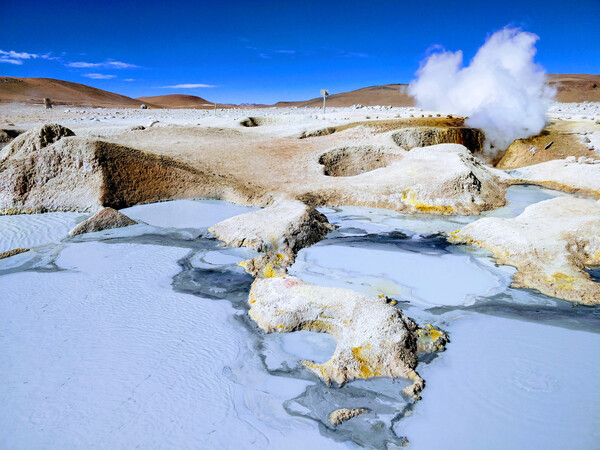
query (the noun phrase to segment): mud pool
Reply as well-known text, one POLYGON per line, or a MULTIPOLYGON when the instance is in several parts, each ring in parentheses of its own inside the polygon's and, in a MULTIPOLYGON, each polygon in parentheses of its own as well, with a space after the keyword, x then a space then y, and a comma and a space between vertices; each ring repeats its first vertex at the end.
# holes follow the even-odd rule
MULTIPOLYGON (((250 249, 222 247, 205 229, 226 218, 256 209, 215 201, 177 201, 132 207, 121 212, 142 223, 129 227, 68 238, 68 230, 89 215, 66 213, 0 217, 0 249, 28 247, 32 250, 0 261, 0 442, 1 448, 86 447, 98 442, 110 448, 152 447, 160 439, 168 447, 294 448, 300 442, 302 448, 394 448, 410 443, 410 448, 594 448, 600 440, 600 308, 577 306, 527 290, 509 288, 514 268, 495 265, 486 252, 470 247, 449 245, 440 233, 453 231, 478 217, 409 216, 383 210, 344 207, 320 209, 339 228, 318 244, 302 250, 289 272, 311 283, 349 288, 374 295, 385 294, 417 322, 435 324, 451 334, 446 352, 423 358, 417 369, 427 383, 419 403, 400 394, 409 381, 382 378, 349 382, 342 387, 328 387, 300 366, 299 360, 327 361, 336 348, 330 335, 307 332, 265 335, 247 315, 247 297, 253 278, 236 264, 257 254, 250 249), (370 411, 334 427, 327 415, 337 408, 366 408, 370 411)), ((508 205, 487 215, 514 217, 530 204, 562 194, 528 185, 508 188, 508 205)))

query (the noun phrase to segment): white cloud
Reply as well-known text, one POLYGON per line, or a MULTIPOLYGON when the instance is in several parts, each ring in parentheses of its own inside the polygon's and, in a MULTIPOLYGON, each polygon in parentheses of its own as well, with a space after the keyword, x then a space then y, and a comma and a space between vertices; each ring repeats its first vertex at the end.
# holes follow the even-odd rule
POLYGON ((297 50, 287 49, 283 49, 263 48, 257 47, 250 45, 246 45, 247 49, 255 51, 260 58, 265 59, 270 59, 275 56, 282 56, 286 55, 293 56, 297 54, 297 50))
POLYGON ((109 67, 119 69, 134 68, 138 68, 139 66, 133 64, 121 62, 119 61, 107 60, 104 64, 109 67))
POLYGON ((161 87, 161 88, 180 89, 185 89, 204 88, 211 88, 218 87, 214 85, 202 84, 176 84, 178 85, 162 86, 161 87))
POLYGON ((89 68, 102 67, 102 64, 100 63, 77 62, 76 62, 73 62, 65 64, 65 66, 75 68, 89 68))
POLYGON ((0 56, 0 63, 7 63, 17 65, 21 65, 24 63, 20 60, 12 59, 4 57, 5 56, 0 56))
POLYGON ((128 79, 124 79, 124 81, 128 82, 132 82, 136 80, 135 79, 129 78, 128 79))
POLYGON ((25 52, 6 51, 0 50, 0 55, 16 59, 34 59, 40 57, 39 55, 25 52))
POLYGON ((108 59, 103 62, 95 63, 82 61, 66 63, 65 66, 75 68, 110 68, 117 69, 138 68, 139 66, 132 64, 114 60, 108 59))
POLYGON ((107 74, 93 73, 89 73, 87 74, 83 74, 82 76, 93 79, 104 80, 116 78, 116 75, 107 74))
POLYGON ((0 62, 18 65, 22 65, 24 60, 38 59, 53 60, 60 59, 57 57, 52 57, 51 53, 43 54, 37 54, 25 52, 8 51, 0 50, 0 62))
POLYGON ((368 54, 359 52, 342 52, 342 57, 349 58, 368 58, 369 56, 368 54))

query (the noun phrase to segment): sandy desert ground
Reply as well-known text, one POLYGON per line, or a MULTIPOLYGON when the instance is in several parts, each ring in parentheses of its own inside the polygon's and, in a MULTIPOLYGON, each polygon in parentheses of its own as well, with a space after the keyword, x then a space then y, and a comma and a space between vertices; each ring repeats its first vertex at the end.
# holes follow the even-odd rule
POLYGON ((473 448, 488 446, 491 435, 497 447, 592 448, 600 437, 598 343, 600 306, 600 103, 553 103, 541 135, 513 143, 505 153, 492 153, 484 146, 484 136, 450 111, 428 111, 413 107, 331 107, 325 114, 318 108, 138 109, 0 104, 0 129, 4 130, 0 161, 0 251, 29 250, 0 259, 2 375, 1 444, 8 447, 81 446, 100 441, 109 446, 150 446, 159 437, 170 446, 250 446, 275 449, 295 443, 324 447, 417 448, 454 447, 468 436, 473 448), (116 209, 136 223, 120 220, 108 207, 116 209), (68 235, 77 225, 90 233, 68 235), (113 228, 112 217, 129 226, 113 228))

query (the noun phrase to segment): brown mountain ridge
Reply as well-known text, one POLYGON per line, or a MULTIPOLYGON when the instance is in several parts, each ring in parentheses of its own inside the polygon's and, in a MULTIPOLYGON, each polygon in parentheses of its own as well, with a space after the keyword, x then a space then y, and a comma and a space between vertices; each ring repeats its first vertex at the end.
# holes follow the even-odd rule
POLYGON ((120 108, 135 107, 139 108, 142 102, 128 97, 82 84, 47 78, 32 78, 0 77, 0 104, 18 102, 30 104, 42 104, 45 97, 50 98, 54 104, 60 104, 91 107, 107 107, 120 108))
POLYGON ((213 103, 206 100, 198 96, 182 94, 171 94, 167 95, 142 97, 136 99, 147 104, 152 104, 164 108, 174 109, 181 108, 196 108, 205 109, 213 107, 213 103))
MULTIPOLYGON (((211 102, 201 97, 183 94, 176 94, 142 97, 135 99, 82 84, 47 78, 34 78, 0 77, 0 104, 17 102, 32 104, 42 104, 44 97, 49 97, 54 104, 64 104, 89 107, 138 108, 144 102, 148 107, 169 108, 186 108, 209 109, 213 107, 211 102)), ((327 105, 333 107, 346 107, 358 104, 369 106, 381 105, 400 106, 414 106, 414 99, 406 93, 407 84, 389 84, 367 87, 347 92, 333 94, 328 97, 327 105)), ((563 102, 581 102, 585 101, 600 102, 600 75, 582 74, 548 74, 548 83, 557 88, 556 100, 563 102)), ((323 104, 321 96, 309 100, 280 102, 272 106, 279 107, 319 107, 323 104)), ((229 108, 235 105, 216 104, 220 108, 229 108)))

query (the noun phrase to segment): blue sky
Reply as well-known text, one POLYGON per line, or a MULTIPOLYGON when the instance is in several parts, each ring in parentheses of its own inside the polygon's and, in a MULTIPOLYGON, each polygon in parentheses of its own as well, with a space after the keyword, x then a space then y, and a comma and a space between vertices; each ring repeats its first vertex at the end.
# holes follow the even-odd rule
POLYGON ((304 2, 228 1, 148 1, 140 2, 105 0, 53 1, 3 0, 0 27, 0 75, 9 76, 57 78, 85 84, 134 97, 175 93, 187 93, 223 103, 253 102, 272 103, 281 100, 301 100, 318 96, 320 88, 328 88, 332 94, 377 84, 410 82, 421 61, 435 44, 452 51, 463 49, 466 61, 472 57, 488 35, 509 24, 540 35, 537 60, 550 73, 600 73, 600 0, 546 1, 507 0, 501 1, 356 1, 304 2), (166 87, 164 86, 201 85, 194 87, 166 87))

